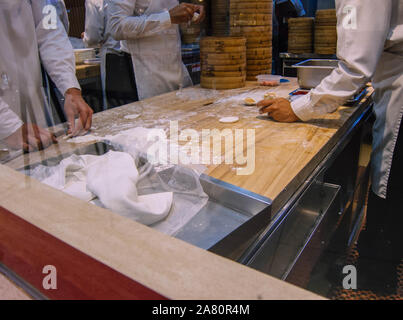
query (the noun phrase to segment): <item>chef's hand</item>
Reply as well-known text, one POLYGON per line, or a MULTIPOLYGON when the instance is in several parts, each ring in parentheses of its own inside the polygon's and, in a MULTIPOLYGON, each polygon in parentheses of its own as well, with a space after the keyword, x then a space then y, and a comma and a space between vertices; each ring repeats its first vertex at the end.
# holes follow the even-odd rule
POLYGON ((51 133, 47 130, 40 127, 35 124, 28 123, 22 125, 18 130, 8 137, 3 140, 7 145, 9 147, 13 149, 22 149, 26 152, 37 150, 41 150, 49 146, 54 143, 57 143, 56 137, 51 133))
POLYGON ((195 12, 199 13, 199 16, 193 22, 197 24, 202 22, 205 18, 206 13, 205 11, 205 7, 202 5, 193 5, 196 7, 195 12))
POLYGON ((67 118, 69 126, 68 133, 73 136, 82 135, 90 130, 92 123, 92 119, 93 111, 84 100, 79 89, 75 88, 71 88, 66 91, 65 95, 65 99, 64 108, 67 118), (79 119, 76 124, 75 120, 76 116, 80 118, 79 119))
POLYGON ((287 123, 299 121, 301 120, 296 116, 291 107, 290 103, 287 99, 281 98, 277 98, 279 99, 265 100, 260 101, 257 105, 260 109, 259 111, 261 114, 268 113, 268 116, 277 121, 282 122, 289 122, 287 123))
POLYGON ((201 5, 197 5, 186 3, 181 3, 181 4, 169 10, 169 12, 171 19, 171 23, 174 24, 186 23, 192 20, 194 13, 197 12, 199 13, 199 17, 193 22, 198 23, 199 23, 204 19, 205 15, 205 10, 203 6, 201 5))

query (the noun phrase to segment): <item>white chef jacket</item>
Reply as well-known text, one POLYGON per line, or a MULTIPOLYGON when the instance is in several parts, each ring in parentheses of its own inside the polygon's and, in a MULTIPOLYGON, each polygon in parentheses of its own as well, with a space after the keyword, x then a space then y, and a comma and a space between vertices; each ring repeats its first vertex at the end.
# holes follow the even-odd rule
POLYGON ((105 51, 108 49, 112 49, 118 51, 120 50, 120 42, 113 38, 107 24, 107 20, 109 16, 108 11, 109 13, 108 7, 109 5, 107 0, 85 0, 85 7, 86 10, 85 15, 85 29, 83 41, 87 47, 98 48, 105 51))
POLYGON ((134 71, 139 98, 141 100, 181 88, 193 84, 186 68, 182 62, 180 37, 178 25, 171 24, 169 10, 180 3, 176 0, 110 0, 111 17, 109 21, 111 28, 111 32, 116 40, 125 40, 129 51, 132 57, 134 71))
POLYGON ((373 130, 372 173, 372 183, 373 191, 382 198, 386 198, 387 187, 395 145, 403 113, 403 0, 336 0, 336 7, 338 19, 337 28, 338 37, 337 54, 340 61, 338 67, 315 88, 311 90, 309 94, 292 102, 292 109, 301 120, 306 121, 329 112, 333 112, 357 92, 363 86, 370 80, 375 89, 374 100, 374 111, 376 115, 376 120, 373 130), (356 11, 356 21, 351 13, 356 11))
POLYGON ((85 30, 83 40, 85 47, 100 48, 101 66, 101 75, 104 109, 107 109, 107 103, 105 87, 106 75, 106 54, 109 52, 120 51, 120 42, 114 39, 111 34, 109 26, 107 22, 110 17, 108 0, 85 0, 85 6, 86 10, 85 17, 85 30))
POLYGON ((67 33, 69 32, 69 20, 67 11, 64 0, 51 0, 50 3, 56 6, 57 12, 57 13, 61 21, 64 26, 67 33))
POLYGON ((47 72, 63 95, 70 88, 80 88, 75 75, 75 67, 74 54, 64 26, 57 15, 56 18, 56 29, 44 28, 47 17, 43 12, 45 5, 53 5, 54 0, 0 0, 0 135, 0 139, 4 139, 16 131, 22 124, 22 119, 28 122, 33 122, 43 127, 47 126, 44 114, 45 102, 40 65, 40 59, 47 72))

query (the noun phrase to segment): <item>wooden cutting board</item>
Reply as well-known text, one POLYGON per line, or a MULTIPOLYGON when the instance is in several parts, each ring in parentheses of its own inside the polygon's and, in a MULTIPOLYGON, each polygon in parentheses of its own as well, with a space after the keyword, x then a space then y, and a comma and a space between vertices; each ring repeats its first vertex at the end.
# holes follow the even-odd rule
MULTIPOLYGON (((337 112, 325 115, 314 121, 306 123, 279 123, 259 114, 256 108, 247 108, 241 103, 235 103, 228 98, 241 94, 252 94, 258 90, 262 95, 267 92, 274 92, 279 97, 288 97, 288 93, 298 88, 297 78, 290 78, 291 82, 274 88, 257 86, 257 82, 247 82, 244 88, 214 93, 197 87, 183 89, 180 94, 176 91, 129 105, 94 114, 93 121, 93 133, 102 136, 118 133, 122 130, 137 126, 150 127, 158 126, 169 129, 169 120, 179 119, 179 130, 190 128, 199 132, 203 129, 254 129, 256 138, 255 151, 255 170, 252 175, 245 176, 237 175, 234 169, 236 164, 207 165, 207 173, 213 177, 268 197, 274 200, 298 175, 340 129, 357 109, 345 107, 340 108, 337 112), (239 116, 240 121, 234 124, 223 124, 218 121, 220 117, 234 115, 239 116), (128 120, 123 117, 130 114, 140 106, 144 112, 138 119, 128 120)), ((14 168, 20 168, 30 163, 36 163, 48 158, 54 157, 64 152, 68 152, 85 144, 73 145, 60 138, 58 145, 52 146, 44 151, 31 153, 20 157, 12 161, 8 165, 14 168)))

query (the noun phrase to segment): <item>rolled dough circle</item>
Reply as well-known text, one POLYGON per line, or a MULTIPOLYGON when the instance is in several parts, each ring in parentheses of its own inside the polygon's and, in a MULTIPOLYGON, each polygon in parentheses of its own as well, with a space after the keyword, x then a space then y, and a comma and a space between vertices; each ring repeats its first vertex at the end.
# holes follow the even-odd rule
POLYGON ((140 115, 141 114, 130 114, 132 115, 128 115, 124 116, 124 119, 130 120, 138 118, 140 115))
POLYGON ((219 118, 219 122, 224 123, 234 123, 238 121, 239 121, 239 117, 234 116, 232 117, 224 117, 220 119, 219 118))

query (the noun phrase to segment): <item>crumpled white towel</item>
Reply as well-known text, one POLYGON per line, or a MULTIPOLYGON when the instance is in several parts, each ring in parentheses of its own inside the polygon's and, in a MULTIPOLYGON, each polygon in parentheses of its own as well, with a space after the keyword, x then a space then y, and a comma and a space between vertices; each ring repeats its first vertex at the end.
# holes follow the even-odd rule
POLYGON ((139 177, 139 174, 134 160, 129 153, 110 151, 106 154, 101 156, 86 155, 80 156, 74 155, 63 160, 55 169, 53 173, 42 181, 44 183, 61 190, 71 195, 86 201, 90 201, 97 197, 105 207, 119 214, 130 218, 146 225, 150 225, 163 219, 169 214, 173 199, 173 192, 167 192, 138 196, 136 185, 139 177))
POLYGON ((104 206, 120 214, 134 219, 144 224, 149 225, 161 220, 167 216, 171 207, 173 199, 173 192, 167 192, 139 196, 136 186, 139 176, 134 160, 128 153, 110 151, 103 157, 102 161, 98 161, 89 166, 87 174, 87 188, 100 199, 104 206))
MULTIPOLYGON (((97 157, 89 155, 87 156, 81 156, 73 155, 68 158, 62 160, 58 166, 54 167, 44 167, 52 173, 45 178, 37 177, 40 181, 55 188, 63 191, 73 196, 81 199, 87 202, 93 200, 96 196, 87 190, 86 179, 86 167, 95 161, 97 157)), ((36 171, 40 173, 40 170, 36 171)))

